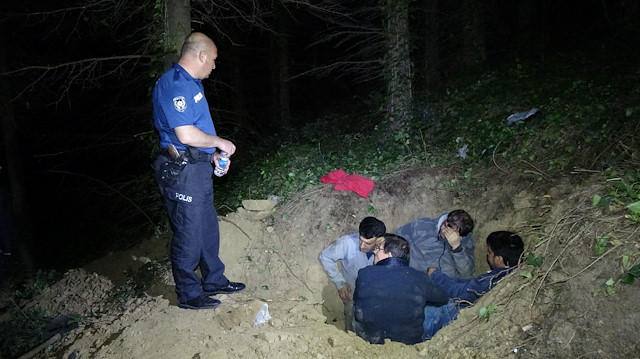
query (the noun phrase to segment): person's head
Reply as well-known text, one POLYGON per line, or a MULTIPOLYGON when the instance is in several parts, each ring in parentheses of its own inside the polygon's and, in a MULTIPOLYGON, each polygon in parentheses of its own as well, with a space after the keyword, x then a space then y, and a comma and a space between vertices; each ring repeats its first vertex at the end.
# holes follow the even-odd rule
POLYGON ((465 236, 473 231, 474 227, 474 222, 470 215, 464 210, 459 209, 453 211, 449 213, 445 221, 441 224, 440 231, 440 235, 445 226, 457 230, 460 236, 465 236))
POLYGON ((524 243, 520 236, 512 232, 506 231, 499 231, 493 232, 487 237, 487 261, 491 269, 509 267, 517 265, 524 250, 524 243))
POLYGON ((203 34, 198 32, 194 32, 187 37, 182 45, 179 63, 190 74, 194 77, 202 80, 207 78, 216 66, 215 61, 218 56, 218 51, 216 45, 210 38, 203 34))
POLYGON ((359 247, 362 252, 370 252, 382 241, 382 237, 386 232, 386 228, 385 224, 381 221, 374 217, 365 217, 361 222, 359 226, 359 247))
POLYGON ((374 264, 376 264, 380 261, 387 258, 392 257, 400 258, 409 261, 410 255, 410 248, 408 242, 402 237, 398 236, 394 234, 384 234, 383 238, 384 238, 383 242, 378 245, 374 250, 374 264))

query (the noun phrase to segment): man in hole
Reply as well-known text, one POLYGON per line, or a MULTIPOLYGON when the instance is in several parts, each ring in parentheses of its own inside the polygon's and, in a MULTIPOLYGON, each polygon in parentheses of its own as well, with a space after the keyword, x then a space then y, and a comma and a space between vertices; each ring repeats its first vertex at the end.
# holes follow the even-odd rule
POLYGON ((487 239, 487 262, 491 270, 486 273, 471 279, 466 280, 452 279, 437 268, 429 268, 428 272, 431 279, 449 295, 450 299, 447 305, 438 307, 430 306, 425 306, 425 318, 423 339, 428 340, 440 329, 456 319, 460 309, 469 306, 495 286, 500 279, 510 272, 518 263, 524 250, 524 243, 520 236, 512 232, 506 231, 497 231, 490 234, 487 239))
POLYGON ((404 238, 410 243, 411 252, 410 267, 426 272, 430 267, 437 268, 450 277, 460 279, 471 278, 475 269, 474 251, 475 247, 472 233, 474 226, 474 221, 466 211, 459 209, 435 218, 419 218, 398 228, 394 233, 404 238))
POLYGON ((386 338, 407 344, 415 344, 422 340, 425 306, 441 306, 448 302, 448 296, 432 282, 426 272, 409 268, 410 248, 408 242, 403 238, 393 234, 385 234, 383 243, 374 249, 374 265, 363 268, 359 271, 354 293, 354 318, 353 327, 356 334, 365 340, 373 344, 383 344, 386 338))
POLYGON ((344 303, 345 325, 345 330, 352 330, 353 290, 355 287, 356 278, 360 269, 373 264, 373 249, 383 240, 382 236, 386 233, 386 227, 384 223, 376 218, 372 217, 366 217, 361 222, 359 226, 359 233, 350 234, 339 238, 323 250, 319 255, 319 259, 325 271, 338 290, 338 294, 344 303), (341 265, 342 269, 341 271, 338 265, 338 261, 341 265))

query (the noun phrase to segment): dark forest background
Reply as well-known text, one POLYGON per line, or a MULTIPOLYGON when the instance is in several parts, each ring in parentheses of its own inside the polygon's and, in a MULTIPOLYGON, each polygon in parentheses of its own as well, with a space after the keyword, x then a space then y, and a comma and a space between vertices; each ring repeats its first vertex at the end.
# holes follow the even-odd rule
MULTIPOLYGON (((150 171, 150 161, 158 151, 152 120, 150 93, 156 79, 177 55, 178 42, 188 31, 203 31, 215 41, 220 51, 216 69, 204 85, 218 132, 238 145, 233 166, 240 166, 277 147, 276 135, 305 125, 327 115, 377 111, 382 125, 388 127, 390 135, 406 128, 413 97, 429 100, 429 95, 468 73, 520 60, 544 64, 555 56, 576 57, 609 55, 624 57, 637 56, 640 7, 637 1, 466 0, 456 1, 420 0, 314 1, 310 0, 250 1, 91 0, 3 2, 0 6, 1 45, 0 64, 2 186, 12 193, 21 260, 27 268, 75 266, 107 251, 128 247, 157 230, 165 217, 150 171)), ((319 131, 340 132, 341 128, 324 128, 319 131)), ((240 180, 230 176, 223 181, 240 180)))

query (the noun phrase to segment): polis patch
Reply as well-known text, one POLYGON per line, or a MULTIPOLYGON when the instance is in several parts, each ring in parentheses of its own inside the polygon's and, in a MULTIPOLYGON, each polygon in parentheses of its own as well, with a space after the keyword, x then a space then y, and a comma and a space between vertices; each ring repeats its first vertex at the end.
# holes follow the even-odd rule
POLYGON ((184 112, 187 107, 187 104, 184 97, 182 96, 178 96, 173 99, 174 108, 179 112, 184 112))

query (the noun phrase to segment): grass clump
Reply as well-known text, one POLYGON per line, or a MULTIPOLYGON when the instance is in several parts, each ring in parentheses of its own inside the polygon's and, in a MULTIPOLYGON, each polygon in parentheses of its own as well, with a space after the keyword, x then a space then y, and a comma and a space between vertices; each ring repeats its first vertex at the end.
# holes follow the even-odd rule
POLYGON ((9 288, 13 288, 14 297, 18 302, 32 299, 45 293, 50 285, 59 279, 62 275, 54 270, 49 271, 39 270, 35 274, 27 276, 18 281, 9 284, 9 288))
POLYGON ((152 260, 134 271, 130 270, 125 271, 127 278, 126 282, 117 288, 116 289, 111 297, 111 302, 115 304, 123 304, 130 300, 139 296, 146 290, 159 280, 160 277, 170 270, 168 258, 167 260, 161 261, 152 260))
POLYGON ((38 308, 21 311, 12 316, 11 319, 0 324, 0 358, 15 358, 29 350, 48 338, 42 337, 50 318, 46 316, 44 310, 38 308))

